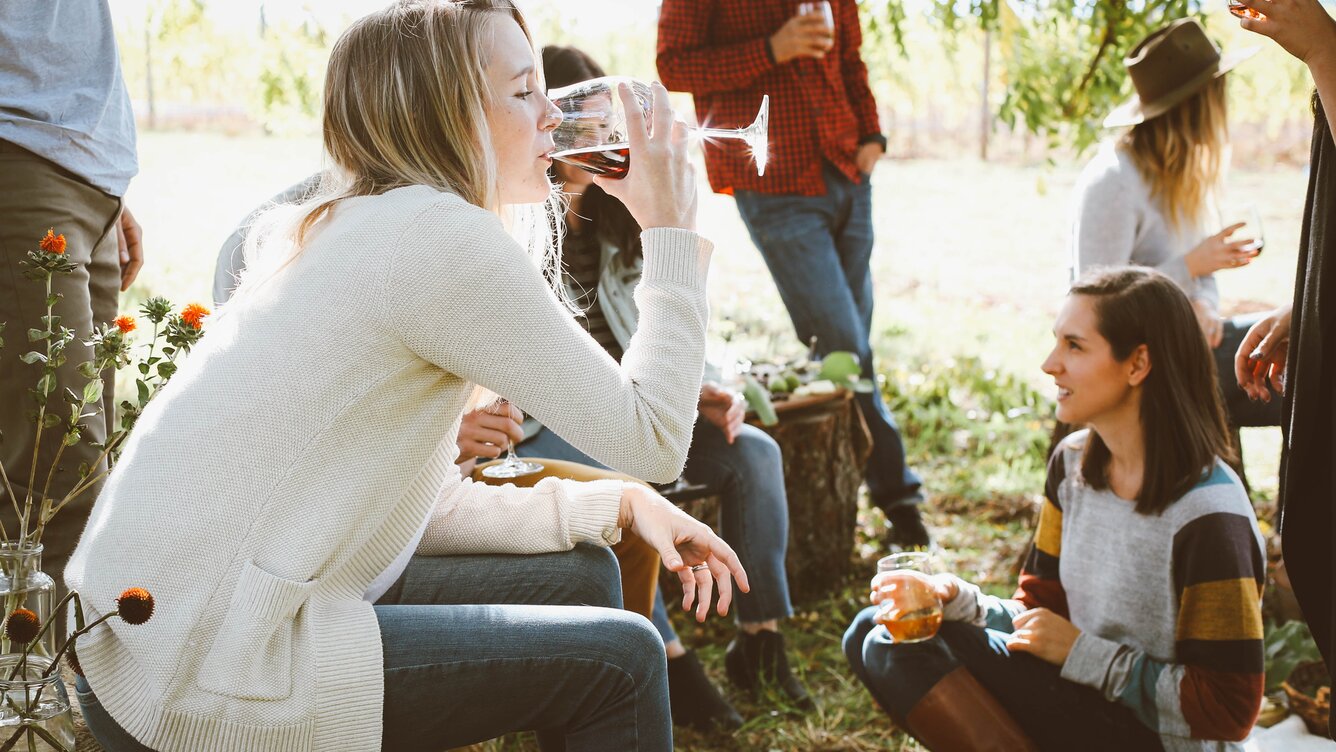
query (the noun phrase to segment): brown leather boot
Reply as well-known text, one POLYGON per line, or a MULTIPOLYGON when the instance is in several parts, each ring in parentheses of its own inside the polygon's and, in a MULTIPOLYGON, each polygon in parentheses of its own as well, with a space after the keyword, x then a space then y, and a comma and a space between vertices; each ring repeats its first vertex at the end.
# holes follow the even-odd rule
POLYGON ((952 671, 931 688, 910 711, 906 720, 910 732, 933 752, 1037 752, 1038 748, 1012 717, 963 665, 952 671))

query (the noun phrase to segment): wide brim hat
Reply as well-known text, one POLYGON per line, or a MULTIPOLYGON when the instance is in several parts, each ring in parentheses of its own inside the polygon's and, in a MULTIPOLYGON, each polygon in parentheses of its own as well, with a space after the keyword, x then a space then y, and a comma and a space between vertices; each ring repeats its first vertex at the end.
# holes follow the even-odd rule
POLYGON ((1134 97, 1113 110, 1103 121, 1103 126, 1109 128, 1135 125, 1163 114, 1190 97, 1211 81, 1223 75, 1258 52, 1261 47, 1250 47, 1223 55, 1195 18, 1184 18, 1154 32, 1136 46, 1124 61, 1135 90, 1134 97))

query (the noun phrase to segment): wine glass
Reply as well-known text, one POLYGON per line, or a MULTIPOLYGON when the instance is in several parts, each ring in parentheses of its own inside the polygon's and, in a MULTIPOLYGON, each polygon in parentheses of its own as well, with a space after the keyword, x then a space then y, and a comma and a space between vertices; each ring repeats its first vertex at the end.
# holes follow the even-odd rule
MULTIPOLYGON (((627 84, 648 120, 652 114, 652 93, 649 85, 636 79, 612 76, 593 79, 550 91, 548 96, 563 112, 563 120, 553 133, 556 148, 551 157, 594 174, 614 179, 624 178, 630 165, 629 142, 625 112, 617 88, 619 84, 627 84)), ((692 132, 707 139, 736 139, 744 141, 749 147, 759 175, 763 175, 768 159, 768 95, 764 95, 754 123, 744 128, 730 129, 686 125, 692 132)))
POLYGON ((1250 242, 1241 247, 1242 251, 1261 254, 1265 246, 1265 235, 1260 213, 1257 205, 1253 203, 1240 203, 1219 210, 1222 226, 1241 223, 1243 226, 1236 230, 1230 239, 1247 238, 1250 242))
MULTIPOLYGON (((485 477, 503 479, 515 478, 540 472, 544 469, 544 465, 525 460, 515 455, 513 451, 513 441, 508 441, 505 456, 500 463, 484 467, 481 472, 485 477)), ((507 406, 508 402, 500 399, 495 405, 499 407, 507 406)))

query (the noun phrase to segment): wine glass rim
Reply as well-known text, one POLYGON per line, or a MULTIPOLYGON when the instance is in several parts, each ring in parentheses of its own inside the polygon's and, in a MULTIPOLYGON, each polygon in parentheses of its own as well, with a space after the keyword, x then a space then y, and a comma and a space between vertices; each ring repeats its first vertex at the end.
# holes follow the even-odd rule
POLYGON ((894 553, 881 557, 878 561, 878 571, 886 571, 897 568, 905 562, 923 563, 930 562, 932 558, 932 553, 927 551, 907 551, 894 553))

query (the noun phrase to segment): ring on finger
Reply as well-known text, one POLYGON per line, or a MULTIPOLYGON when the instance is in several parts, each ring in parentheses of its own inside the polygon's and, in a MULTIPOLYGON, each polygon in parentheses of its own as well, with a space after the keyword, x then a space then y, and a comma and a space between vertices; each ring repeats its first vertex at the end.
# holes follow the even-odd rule
POLYGON ((697 565, 691 566, 690 569, 692 572, 696 572, 708 569, 708 565, 703 563, 697 565))

